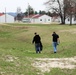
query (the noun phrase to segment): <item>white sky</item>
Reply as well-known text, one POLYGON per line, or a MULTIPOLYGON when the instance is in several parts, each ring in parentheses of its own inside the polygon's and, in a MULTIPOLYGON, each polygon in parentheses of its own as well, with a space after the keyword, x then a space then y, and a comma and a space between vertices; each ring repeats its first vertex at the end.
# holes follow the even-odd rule
POLYGON ((35 11, 44 10, 46 9, 44 4, 42 4, 48 0, 0 0, 0 12, 5 12, 5 8, 6 8, 6 12, 16 12, 18 7, 20 7, 23 13, 24 12, 25 12, 28 5, 29 2, 29 4, 35 11))

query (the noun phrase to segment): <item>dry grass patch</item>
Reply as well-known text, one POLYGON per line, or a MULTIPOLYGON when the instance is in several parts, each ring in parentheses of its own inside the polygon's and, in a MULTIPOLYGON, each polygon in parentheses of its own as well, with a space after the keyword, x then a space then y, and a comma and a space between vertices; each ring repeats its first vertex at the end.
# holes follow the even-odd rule
POLYGON ((67 58, 36 58, 33 64, 32 64, 35 68, 39 69, 42 73, 49 72, 50 72, 51 68, 55 68, 66 69, 64 68, 69 69, 75 69, 76 67, 75 62, 76 64, 76 55, 75 57, 67 58))
POLYGON ((61 30, 58 32, 69 32, 73 34, 76 34, 76 29, 70 29, 68 30, 61 30))

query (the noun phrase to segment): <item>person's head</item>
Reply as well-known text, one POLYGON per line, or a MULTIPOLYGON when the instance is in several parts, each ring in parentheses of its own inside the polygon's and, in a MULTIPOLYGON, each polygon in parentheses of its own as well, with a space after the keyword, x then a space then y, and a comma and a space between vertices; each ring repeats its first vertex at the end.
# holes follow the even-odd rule
POLYGON ((37 35, 36 31, 34 34, 37 35))
POLYGON ((56 32, 53 32, 53 34, 56 34, 56 32))

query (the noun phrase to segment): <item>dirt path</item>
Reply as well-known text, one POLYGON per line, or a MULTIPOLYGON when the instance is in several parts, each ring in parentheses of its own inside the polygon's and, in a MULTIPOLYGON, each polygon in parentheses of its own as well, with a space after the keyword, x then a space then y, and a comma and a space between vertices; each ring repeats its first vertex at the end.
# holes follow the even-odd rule
POLYGON ((48 72, 50 72, 50 69, 53 68, 58 68, 65 69, 63 68, 70 69, 75 69, 76 67, 75 63, 76 65, 76 55, 75 57, 67 58, 36 58, 33 64, 32 65, 36 68, 38 69, 43 73, 47 71, 48 72))

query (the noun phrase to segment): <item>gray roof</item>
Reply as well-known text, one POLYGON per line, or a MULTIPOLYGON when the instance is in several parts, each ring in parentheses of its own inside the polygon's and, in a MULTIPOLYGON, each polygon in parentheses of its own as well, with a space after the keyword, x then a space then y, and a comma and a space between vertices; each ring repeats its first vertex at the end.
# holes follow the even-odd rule
POLYGON ((9 12, 10 13, 6 13, 8 14, 15 17, 16 15, 17 17, 17 13, 9 12))

